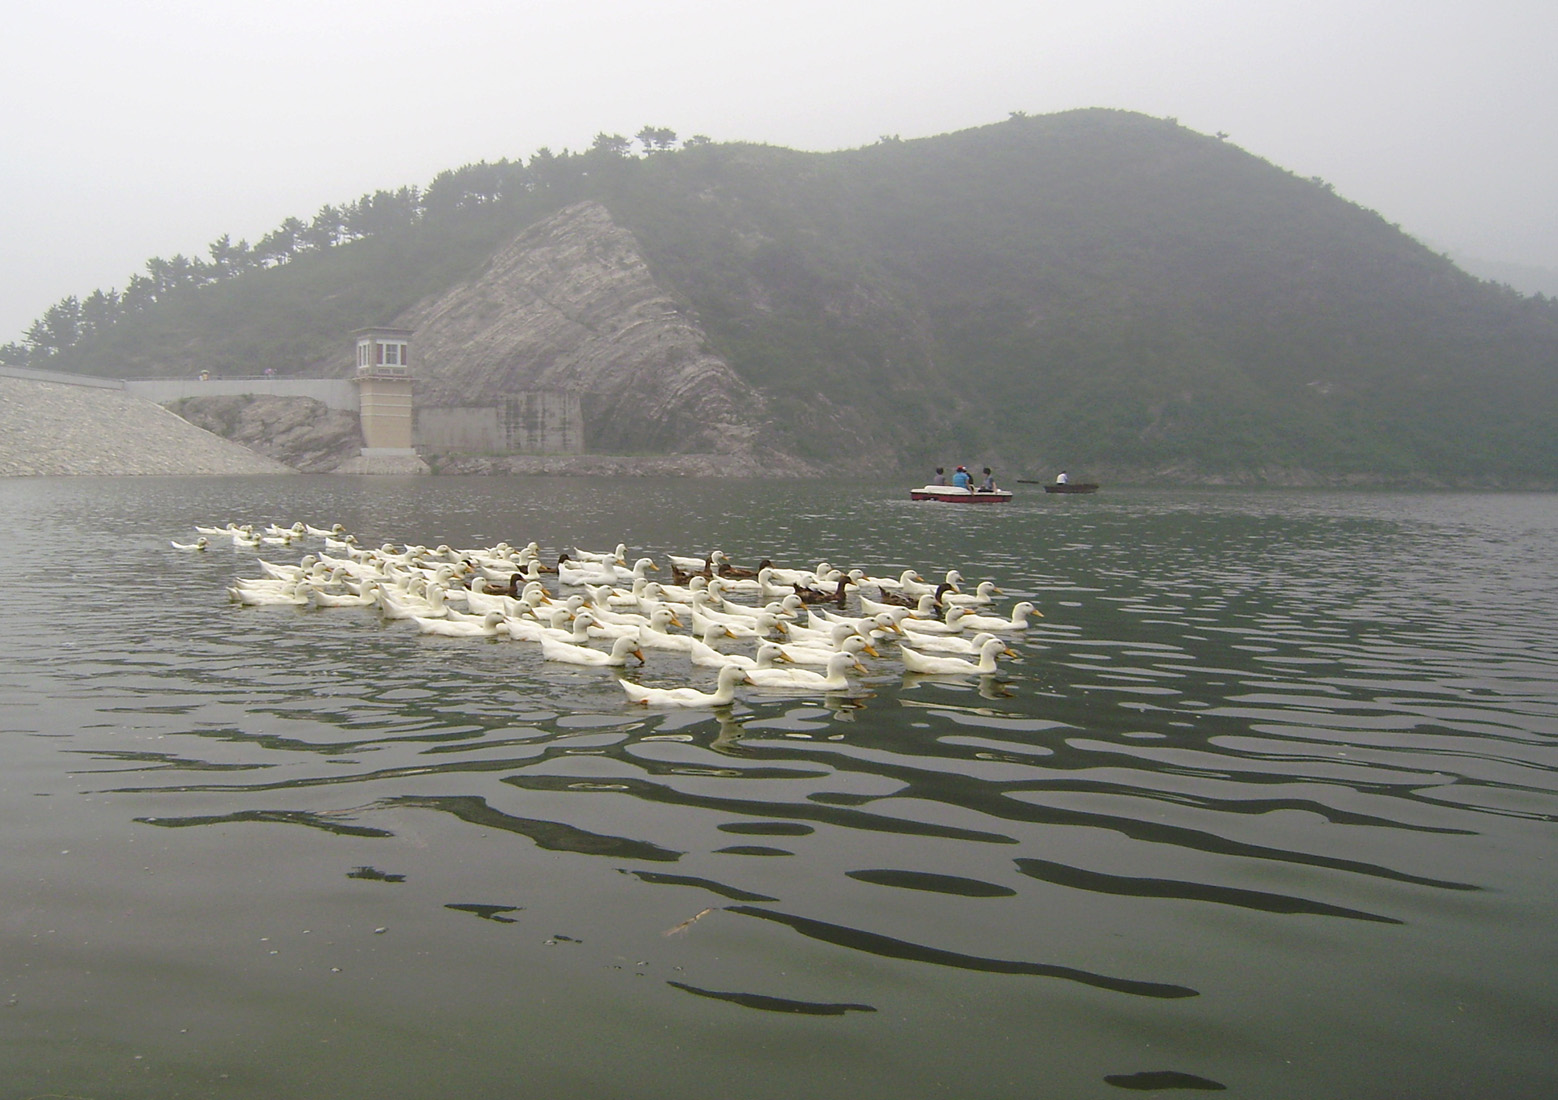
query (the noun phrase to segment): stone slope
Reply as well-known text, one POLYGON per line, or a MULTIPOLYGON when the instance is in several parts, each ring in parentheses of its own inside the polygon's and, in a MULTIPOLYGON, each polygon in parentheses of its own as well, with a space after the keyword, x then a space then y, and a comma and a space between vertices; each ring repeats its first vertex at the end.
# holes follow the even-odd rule
POLYGON ((344 462, 357 456, 363 446, 358 415, 330 408, 322 402, 305 397, 231 395, 187 398, 171 403, 170 409, 196 426, 240 444, 303 473, 325 473, 335 471, 344 462))
POLYGON ((415 330, 417 402, 425 406, 476 405, 526 390, 558 390, 581 394, 587 447, 591 453, 748 455, 762 449, 763 398, 737 376, 725 361, 707 351, 704 332, 682 306, 658 286, 633 235, 616 224, 599 203, 580 202, 527 229, 494 256, 482 275, 398 316, 394 325, 415 330))
POLYGON ((295 473, 291 468, 198 428, 160 406, 118 390, 0 376, 0 476, 65 476, 74 475, 141 476, 243 475, 295 473))

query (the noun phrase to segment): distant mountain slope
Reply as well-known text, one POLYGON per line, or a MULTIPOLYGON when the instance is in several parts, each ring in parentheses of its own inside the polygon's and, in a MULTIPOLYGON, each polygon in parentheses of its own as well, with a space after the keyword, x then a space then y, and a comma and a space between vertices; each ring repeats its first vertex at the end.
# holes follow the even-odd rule
POLYGON ((781 408, 820 390, 868 418, 874 446, 921 461, 996 455, 1008 469, 1069 465, 1131 473, 1348 475, 1454 478, 1466 472, 1515 481, 1558 474, 1558 309, 1477 282, 1371 213, 1224 143, 1157 120, 1113 112, 1078 112, 820 157, 763 149, 708 149, 648 166, 670 179, 616 213, 643 238, 656 267, 685 291, 739 371, 769 365, 764 384, 781 408))
POLYGON ((1375 214, 1226 143, 1164 121, 1118 111, 1077 111, 828 155, 714 143, 632 159, 609 151, 533 159, 520 184, 416 224, 202 289, 70 351, 58 365, 114 373, 179 373, 267 361, 287 370, 345 370, 345 333, 361 325, 413 321, 425 339, 426 396, 446 404, 536 383, 614 395, 600 406, 603 441, 658 450, 753 441, 854 472, 988 461, 1010 477, 1068 468, 1102 478, 1558 485, 1558 306, 1473 279, 1375 214), (596 244, 561 247, 542 223, 565 208, 588 211, 596 244), (592 289, 587 321, 545 300, 556 288, 592 289), (632 335, 658 309, 654 340, 632 335))

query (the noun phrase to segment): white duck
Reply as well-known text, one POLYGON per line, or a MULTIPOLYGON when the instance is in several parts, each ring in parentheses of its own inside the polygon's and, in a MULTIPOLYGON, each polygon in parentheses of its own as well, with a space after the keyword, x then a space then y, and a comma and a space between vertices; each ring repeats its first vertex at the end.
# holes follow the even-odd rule
POLYGON ((912 598, 917 598, 929 593, 934 594, 943 585, 949 586, 952 591, 959 591, 963 579, 959 571, 955 569, 950 569, 946 573, 942 582, 935 584, 927 582, 912 582, 901 585, 901 593, 912 598))
POLYGON ((787 624, 776 616, 768 612, 760 612, 756 617, 732 616, 714 619, 694 608, 692 615, 693 629, 701 631, 711 622, 724 626, 734 638, 765 638, 771 633, 787 634, 789 628, 787 624))
POLYGON ((321 566, 326 572, 330 567, 321 562, 315 555, 306 555, 297 566, 274 563, 262 558, 257 558, 256 563, 267 576, 280 580, 300 580, 316 566, 321 566))
POLYGON ((659 572, 659 566, 649 557, 640 557, 629 567, 617 564, 611 564, 610 568, 614 571, 615 583, 619 585, 624 584, 631 585, 641 578, 647 579, 647 572, 651 570, 659 572))
POLYGON ((917 570, 911 568, 903 571, 898 578, 879 578, 871 576, 865 576, 865 583, 872 584, 885 591, 897 591, 911 585, 926 585, 924 579, 917 570))
POLYGON ((828 658, 825 673, 819 673, 803 668, 788 669, 771 667, 767 668, 755 667, 744 671, 748 682, 761 688, 778 688, 792 690, 821 691, 845 691, 851 687, 844 673, 846 669, 854 668, 862 672, 866 671, 852 652, 841 651, 828 658))
POLYGON ((456 618, 427 618, 419 616, 412 617, 420 632, 450 637, 495 637, 504 624, 504 617, 501 611, 488 611, 479 618, 466 617, 456 618))
POLYGON ((774 574, 774 567, 768 566, 759 570, 756 580, 757 590, 761 598, 773 600, 774 599, 795 598, 793 585, 778 584, 774 574))
POLYGON ((550 660, 601 667, 611 666, 616 667, 625 666, 628 656, 636 657, 640 663, 645 663, 645 658, 636 638, 625 636, 614 639, 610 652, 560 641, 547 636, 541 636, 540 642, 543 658, 550 660))
POLYGON ((786 621, 797 618, 807 608, 800 598, 792 592, 783 599, 773 601, 761 607, 743 604, 729 600, 723 601, 719 607, 720 612, 728 616, 735 616, 753 619, 765 613, 786 621))
POLYGON ((559 583, 565 586, 632 584, 639 576, 647 576, 647 570, 658 568, 650 558, 638 558, 631 569, 608 562, 587 562, 576 565, 571 561, 560 561, 558 567, 559 583))
POLYGON ((381 585, 375 590, 383 616, 394 619, 403 619, 416 617, 437 618, 445 616, 448 610, 445 606, 443 590, 437 587, 427 588, 425 597, 420 597, 408 590, 401 589, 393 591, 388 587, 381 585))
POLYGON ((534 561, 522 564, 508 562, 495 564, 490 561, 477 562, 476 571, 488 581, 502 585, 512 585, 513 579, 517 574, 521 582, 527 583, 542 580, 542 571, 538 562, 534 561))
POLYGON ((996 659, 998 655, 1016 656, 1000 638, 992 637, 980 646, 978 663, 954 656, 923 654, 907 646, 899 647, 907 671, 916 673, 938 675, 990 674, 997 670, 996 659))
POLYGON ((837 648, 829 648, 798 645, 782 645, 781 650, 785 659, 793 664, 825 666, 836 653, 843 652, 859 655, 865 653, 873 657, 881 657, 880 652, 865 638, 856 633, 847 633, 841 640, 837 648))
POLYGON ((712 588, 694 593, 690 603, 693 619, 695 623, 700 619, 750 627, 757 614, 745 615, 734 614, 723 610, 724 601, 719 598, 717 591, 712 588))
POLYGON ((563 586, 612 585, 616 583, 616 573, 606 562, 575 562, 570 558, 558 560, 557 571, 559 584, 563 586))
POLYGON ((510 617, 532 614, 536 608, 548 600, 540 586, 533 589, 528 585, 515 597, 504 592, 488 590, 481 576, 473 579, 471 588, 464 593, 465 604, 472 613, 481 613, 492 610, 498 610, 510 617))
POLYGON ((613 639, 623 637, 629 637, 637 641, 643 628, 649 626, 652 620, 644 616, 632 616, 631 620, 627 619, 607 618, 602 611, 596 609, 589 612, 593 620, 589 628, 590 637, 613 639))
MULTIPOLYGON (((559 625, 542 628, 541 635, 556 640, 578 645, 587 644, 590 639, 590 628, 596 623, 592 613, 586 610, 573 617, 571 627, 565 628, 559 625)), ((561 622, 566 611, 560 609, 553 619, 554 624, 561 622)))
POLYGON ((307 606, 314 606, 315 589, 310 586, 296 582, 287 582, 279 588, 243 588, 235 586, 227 588, 227 593, 231 601, 246 606, 289 605, 302 607, 307 606))
POLYGON ((701 573, 709 567, 709 559, 669 553, 665 555, 668 561, 679 571, 684 573, 695 574, 701 573))
POLYGON ((922 651, 959 655, 969 655, 978 653, 980 647, 987 641, 998 637, 992 632, 980 632, 971 638, 963 635, 948 635, 926 634, 916 635, 911 641, 912 647, 922 651))
POLYGON ((944 604, 967 607, 988 606, 994 603, 994 596, 1003 592, 991 581, 987 580, 979 583, 973 593, 947 592, 941 597, 944 604))
POLYGON ((378 582, 370 578, 364 581, 356 592, 335 593, 322 590, 315 591, 314 602, 323 607, 362 607, 376 605, 378 582))
MULTIPOLYGON (((666 630, 664 620, 651 616, 651 625, 641 627, 639 633, 640 644, 644 647, 690 653, 693 645, 699 638, 689 634, 673 634, 666 630)), ((700 632, 704 644, 711 644, 715 637, 736 637, 721 624, 709 623, 700 632)))
POLYGON ((707 589, 708 579, 700 575, 691 577, 686 585, 673 585, 660 584, 660 599, 664 602, 682 604, 690 604, 694 595, 707 589))
POLYGON ((653 600, 647 609, 639 610, 642 605, 635 599, 625 603, 614 603, 612 597, 616 590, 603 586, 587 587, 589 595, 586 601, 599 622, 603 624, 635 627, 647 624, 654 608, 653 600))
POLYGON ((1026 630, 1029 626, 1028 616, 1043 617, 1042 613, 1037 611, 1032 601, 1021 601, 1013 606, 1009 618, 972 614, 965 615, 961 621, 967 629, 1006 632, 1026 630))
POLYGON ((870 633, 848 623, 835 623, 816 628, 809 628, 791 624, 788 630, 788 640, 793 645, 832 650, 839 649, 844 639, 851 635, 860 636, 869 642, 873 641, 870 633))
POLYGON ((967 609, 959 607, 952 607, 947 610, 945 620, 929 619, 918 619, 911 616, 902 620, 899 624, 903 631, 906 639, 912 640, 914 636, 922 634, 944 634, 959 633, 965 629, 965 620, 971 616, 967 609))
POLYGON ((578 644, 588 640, 586 635, 577 639, 563 637, 562 624, 570 622, 572 616, 566 609, 558 607, 535 618, 523 616, 506 618, 504 625, 512 639, 527 641, 539 641, 546 636, 549 629, 559 630, 558 640, 574 641, 578 644))
POLYGON ((726 666, 719 669, 716 691, 706 692, 691 687, 659 688, 645 686, 624 679, 618 680, 631 703, 648 706, 692 708, 719 707, 727 706, 734 702, 736 684, 743 680, 744 670, 731 666, 726 666))
MULTIPOLYGON (((743 654, 722 652, 707 641, 696 639, 688 654, 692 663, 700 666, 718 668, 730 665, 744 669, 771 666, 773 661, 781 657, 780 647, 775 643, 761 642, 753 658, 743 654)), ((711 625, 706 636, 711 638, 717 636, 718 625, 711 625)))
POLYGON ((619 543, 613 552, 593 552, 574 547, 570 554, 570 560, 584 562, 608 563, 626 565, 626 557, 628 549, 625 543, 619 543))
POLYGON ((659 583, 644 577, 635 579, 627 590, 617 586, 603 585, 590 589, 593 602, 598 606, 622 609, 638 609, 646 612, 659 602, 659 583))
POLYGON ((890 633, 902 633, 899 621, 909 616, 909 610, 900 606, 865 616, 853 617, 822 609, 807 607, 808 625, 814 629, 825 629, 838 624, 849 625, 863 632, 874 632, 880 636, 890 633))
POLYGON ((201 535, 192 543, 182 543, 170 540, 170 544, 173 548, 186 551, 206 551, 210 545, 208 536, 201 535))
MULTIPOLYGON (((858 598, 859 607, 862 613, 867 615, 885 612, 895 607, 900 607, 907 611, 913 610, 902 603, 885 600, 874 600, 862 593, 858 598)), ((934 610, 930 614, 935 615, 934 610)))

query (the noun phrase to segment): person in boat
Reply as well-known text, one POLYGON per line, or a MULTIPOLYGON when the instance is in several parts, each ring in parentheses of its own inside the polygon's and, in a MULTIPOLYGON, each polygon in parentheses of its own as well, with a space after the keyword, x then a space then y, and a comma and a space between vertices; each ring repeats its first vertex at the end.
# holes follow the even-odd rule
POLYGON ((991 467, 983 467, 984 478, 977 491, 986 492, 993 492, 998 491, 994 479, 991 467))
POLYGON ((953 486, 967 490, 972 490, 972 477, 964 466, 959 465, 951 478, 953 486))
POLYGON ((1056 475, 1055 484, 1062 485, 1067 484, 1069 480, 1067 472, 1063 470, 1056 475))
POLYGON ((943 486, 949 484, 945 474, 944 467, 937 467, 935 470, 935 475, 929 484, 943 486))

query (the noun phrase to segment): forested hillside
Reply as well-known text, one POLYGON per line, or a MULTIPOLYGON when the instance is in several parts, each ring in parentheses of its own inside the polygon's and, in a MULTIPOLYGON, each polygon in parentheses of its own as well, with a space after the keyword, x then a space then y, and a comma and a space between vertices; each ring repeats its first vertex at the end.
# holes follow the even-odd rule
POLYGON ((133 308, 118 294, 88 322, 85 299, 33 333, 7 357, 111 375, 248 372, 259 362, 286 372, 346 371, 345 333, 394 319, 477 274, 521 230, 580 200, 595 200, 637 238, 657 284, 702 327, 709 351, 765 396, 771 438, 790 453, 859 470, 911 468, 941 461, 990 462, 1012 477, 1045 474, 1062 465, 1108 478, 1558 485, 1558 304, 1478 281, 1320 181, 1299 178, 1217 138, 1128 112, 1084 111, 1009 121, 960 133, 825 154, 695 140, 678 149, 670 132, 646 128, 640 157, 618 136, 601 134, 591 151, 457 169, 428 186, 333 207, 257 249, 215 242, 211 264, 184 262, 184 283, 139 288, 133 308))

